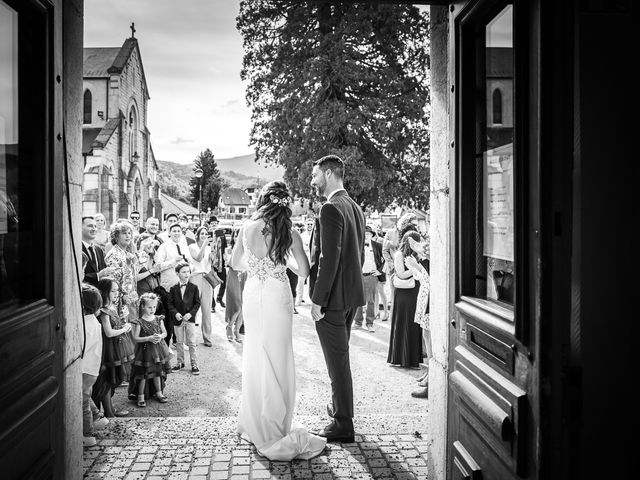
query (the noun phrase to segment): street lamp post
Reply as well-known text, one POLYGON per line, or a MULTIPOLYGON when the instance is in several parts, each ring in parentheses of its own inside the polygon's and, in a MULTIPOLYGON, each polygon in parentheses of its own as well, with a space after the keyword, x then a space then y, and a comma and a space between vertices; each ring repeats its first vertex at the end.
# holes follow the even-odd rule
POLYGON ((203 170, 200 168, 195 168, 194 170, 194 174, 197 179, 198 177, 199 183, 199 191, 198 210, 198 214, 199 224, 202 225, 201 209, 202 205, 202 186, 203 170))

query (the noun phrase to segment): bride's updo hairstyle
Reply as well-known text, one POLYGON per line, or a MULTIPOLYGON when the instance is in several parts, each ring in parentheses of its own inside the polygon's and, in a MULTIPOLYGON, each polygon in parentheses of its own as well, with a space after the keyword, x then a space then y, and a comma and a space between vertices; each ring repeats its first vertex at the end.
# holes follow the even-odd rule
POLYGON ((261 191, 257 204, 257 209, 252 219, 261 219, 265 221, 266 225, 266 230, 265 234, 269 234, 271 239, 268 253, 270 258, 277 264, 286 264, 287 255, 292 243, 292 236, 291 231, 292 225, 291 218, 292 212, 289 206, 291 199, 289 191, 285 183, 280 181, 272 181, 264 186, 261 191))

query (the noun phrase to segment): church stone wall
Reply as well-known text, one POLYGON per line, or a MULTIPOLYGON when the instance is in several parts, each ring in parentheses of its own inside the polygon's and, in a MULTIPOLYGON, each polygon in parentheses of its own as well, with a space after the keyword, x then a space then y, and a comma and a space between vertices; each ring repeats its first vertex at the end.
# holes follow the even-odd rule
MULTIPOLYGON (((150 198, 147 179, 154 183, 157 169, 154 165, 149 144, 150 138, 147 127, 147 93, 139 51, 135 47, 121 73, 112 75, 110 79, 84 79, 84 85, 91 89, 93 97, 93 123, 84 127, 103 127, 107 119, 121 118, 121 130, 114 133, 106 146, 100 151, 94 152, 94 157, 87 157, 90 161, 113 165, 112 190, 118 202, 112 212, 108 212, 108 203, 103 201, 99 208, 111 222, 118 217, 126 217, 133 208, 136 178, 140 180, 140 196, 137 208, 141 212, 143 224, 148 214, 147 204, 150 198), (130 125, 129 111, 134 106, 137 120, 135 126, 130 125), (104 121, 98 121, 97 110, 105 111, 104 121), (133 158, 133 153, 137 151, 137 173, 133 158), (132 128, 135 128, 135 137, 132 145, 131 140, 132 128), (130 203, 124 202, 123 190, 130 203)), ((102 194, 101 199, 108 199, 106 195, 102 194)), ((125 45, 130 45, 130 40, 125 45)))
POLYGON ((85 127, 100 128, 104 126, 108 118, 107 115, 107 91, 108 79, 102 78, 85 78, 83 81, 83 96, 86 89, 90 89, 92 96, 92 119, 91 124, 84 124, 85 127), (98 111, 103 111, 103 118, 98 117, 98 111))

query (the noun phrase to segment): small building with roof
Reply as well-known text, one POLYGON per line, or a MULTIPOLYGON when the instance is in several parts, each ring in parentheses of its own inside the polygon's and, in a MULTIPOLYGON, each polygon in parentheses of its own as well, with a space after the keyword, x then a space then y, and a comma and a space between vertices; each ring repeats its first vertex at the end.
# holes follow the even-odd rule
POLYGON ((255 207, 261 191, 262 186, 258 183, 253 183, 245 187, 245 191, 249 197, 251 207, 255 207))
POLYGON ((221 192, 218 204, 218 209, 219 217, 226 218, 239 219, 247 216, 250 212, 250 208, 252 203, 249 194, 240 188, 227 188, 221 192))
POLYGON ((83 132, 82 151, 84 159, 83 196, 83 215, 103 213, 109 225, 118 217, 127 217, 131 211, 139 211, 143 221, 151 215, 162 219, 162 205, 158 180, 158 166, 154 156, 147 124, 147 113, 149 94, 138 42, 133 35, 126 39, 121 47, 84 47, 83 66, 83 132))
POLYGON ((185 214, 190 221, 198 221, 198 209, 186 203, 172 197, 160 191, 160 200, 162 207, 163 216, 161 219, 163 223, 167 215, 174 214, 178 216, 185 214))

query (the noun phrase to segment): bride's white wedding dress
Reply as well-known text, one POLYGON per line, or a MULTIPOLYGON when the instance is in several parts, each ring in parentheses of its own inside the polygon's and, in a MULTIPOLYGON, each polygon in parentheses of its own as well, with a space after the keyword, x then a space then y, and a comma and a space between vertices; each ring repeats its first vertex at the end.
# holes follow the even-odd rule
POLYGON ((244 439, 254 444, 261 455, 273 460, 309 459, 321 453, 326 446, 326 439, 312 434, 300 426, 292 425, 296 396, 295 370, 292 340, 293 300, 285 265, 277 265, 268 257, 258 258, 249 248, 245 232, 243 232, 244 261, 248 275, 244 288, 242 306, 245 325, 245 337, 243 345, 242 376, 242 392, 238 420, 238 431, 244 439))

